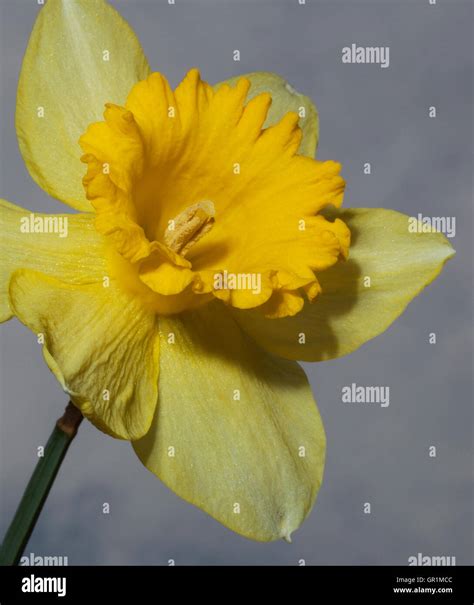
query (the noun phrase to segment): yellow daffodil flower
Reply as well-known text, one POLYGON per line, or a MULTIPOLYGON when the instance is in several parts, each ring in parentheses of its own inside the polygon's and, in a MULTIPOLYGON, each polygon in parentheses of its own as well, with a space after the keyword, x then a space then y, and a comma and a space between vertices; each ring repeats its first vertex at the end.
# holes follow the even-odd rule
POLYGON ((32 178, 50 195, 80 212, 54 216, 34 213, 2 200, 1 320, 14 316, 44 339, 43 355, 49 367, 82 414, 107 434, 130 441, 143 464, 180 496, 199 507, 236 532, 253 539, 267 541, 289 536, 309 514, 321 484, 325 457, 325 433, 308 382, 296 360, 318 361, 346 355, 385 330, 407 305, 437 275, 454 250, 440 233, 410 233, 406 216, 393 211, 376 209, 341 210, 344 186, 339 163, 314 159, 318 136, 318 117, 313 103, 274 74, 254 73, 210 87, 193 68, 173 92, 162 73, 151 72, 137 38, 117 12, 102 0, 51 0, 41 9, 29 41, 19 80, 16 123, 21 152, 32 178), (371 287, 364 287, 365 277, 370 275, 371 287))

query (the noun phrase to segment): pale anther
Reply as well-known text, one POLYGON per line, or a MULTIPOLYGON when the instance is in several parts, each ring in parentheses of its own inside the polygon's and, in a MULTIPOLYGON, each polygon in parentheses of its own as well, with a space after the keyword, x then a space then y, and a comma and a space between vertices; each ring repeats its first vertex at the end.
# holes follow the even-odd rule
POLYGON ((215 218, 215 208, 212 201, 203 201, 190 206, 187 208, 171 221, 173 228, 166 230, 164 237, 164 243, 172 250, 184 257, 192 246, 204 236, 212 228, 215 218))

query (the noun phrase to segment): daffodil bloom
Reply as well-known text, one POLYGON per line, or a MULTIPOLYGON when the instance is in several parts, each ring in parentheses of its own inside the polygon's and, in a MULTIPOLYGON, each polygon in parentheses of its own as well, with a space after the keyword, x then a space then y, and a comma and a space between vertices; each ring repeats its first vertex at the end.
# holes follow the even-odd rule
POLYGON ((338 162, 315 159, 319 122, 313 103, 274 74, 255 73, 211 87, 193 68, 173 91, 162 73, 152 72, 134 34, 117 12, 102 0, 51 0, 41 9, 26 51, 19 82, 16 122, 21 152, 32 178, 48 193, 79 212, 58 217, 67 225, 67 237, 45 227, 59 222, 2 200, 2 320, 15 316, 44 340, 44 359, 72 401, 93 424, 113 437, 129 440, 143 464, 181 497, 199 507, 236 532, 253 539, 267 541, 290 536, 310 512, 322 481, 325 453, 325 433, 312 393, 298 360, 319 361, 345 355, 385 330, 407 305, 436 276, 454 251, 440 233, 410 233, 406 216, 389 210, 369 209, 341 210, 344 182, 338 162))

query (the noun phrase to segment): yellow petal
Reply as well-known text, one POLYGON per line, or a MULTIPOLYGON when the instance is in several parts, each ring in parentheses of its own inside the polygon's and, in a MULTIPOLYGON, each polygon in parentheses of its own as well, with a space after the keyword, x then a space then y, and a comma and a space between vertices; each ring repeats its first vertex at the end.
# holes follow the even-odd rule
POLYGON ((119 14, 103 0, 49 0, 41 9, 29 41, 21 71, 17 99, 16 124, 21 152, 32 177, 47 193, 77 209, 91 210, 90 203, 86 200, 82 184, 84 168, 80 161, 81 151, 77 140, 89 123, 101 119, 105 102, 124 103, 127 95, 134 84, 149 74, 148 64, 136 36, 119 14))
POLYGON ((162 74, 155 73, 132 88, 125 107, 108 105, 104 122, 91 124, 80 140, 88 170, 84 183, 98 217, 96 225, 100 232, 112 239, 120 255, 132 264, 146 263, 146 269, 138 267, 140 278, 156 293, 157 311, 164 313, 169 306, 166 296, 183 296, 179 309, 188 308, 188 293, 192 283, 193 307, 206 302, 209 293, 233 306, 244 309, 258 307, 271 318, 296 314, 303 304, 303 287, 314 294, 318 291, 315 272, 328 268, 348 253, 350 233, 341 220, 330 222, 318 213, 328 204, 339 206, 342 202, 344 183, 338 162, 322 162, 296 154, 302 135, 296 112, 288 112, 274 125, 262 130, 271 99, 270 93, 262 93, 245 105, 250 81, 242 77, 232 86, 224 84, 215 90, 201 80, 198 69, 192 69, 173 93, 162 74), (185 246, 174 253, 184 255, 189 263, 185 272, 173 262, 162 268, 163 257, 152 252, 156 243, 167 244, 170 227, 185 229, 176 235, 185 246), (207 217, 213 222, 202 224, 194 211, 202 206, 213 210, 207 217), (212 276, 228 274, 236 285, 213 283, 212 276), (198 225, 206 227, 196 238, 187 239, 193 232, 195 217, 198 225), (258 285, 247 287, 247 275, 258 285))
POLYGON ((113 282, 106 288, 102 284, 86 285, 69 285, 35 271, 19 270, 13 274, 10 284, 10 299, 14 314, 36 334, 44 334, 44 355, 49 367, 77 407, 101 430, 118 438, 137 439, 148 431, 156 406, 159 363, 159 340, 157 324, 154 314, 144 310, 141 304, 115 287, 113 282))
POLYGON ((300 525, 311 509, 322 480, 325 451, 325 437, 322 422, 303 371, 297 364, 268 356, 242 333, 222 303, 215 301, 208 306, 175 318, 160 318, 160 330, 162 334, 158 407, 149 433, 133 445, 142 462, 179 496, 199 507, 232 530, 254 540, 267 541, 289 536, 300 525))
MULTIPOLYGON (((264 125, 265 129, 275 124, 289 111, 297 113, 299 117, 299 125, 303 133, 303 137, 298 152, 313 158, 316 154, 319 135, 319 121, 317 109, 310 98, 297 92, 294 88, 281 77, 275 74, 267 72, 254 72, 245 75, 232 78, 223 82, 232 86, 242 77, 248 79, 251 84, 247 97, 247 102, 262 93, 270 93, 273 100, 264 125)), ((223 83, 219 83, 213 88, 217 89, 223 83)))
POLYGON ((108 274, 104 257, 104 238, 98 234, 93 225, 94 218, 93 214, 69 215, 51 215, 35 213, 0 199, 0 321, 5 321, 12 316, 8 298, 8 287, 11 274, 16 270, 21 268, 38 270, 67 282, 81 284, 99 282, 108 274))
POLYGON ((439 275, 446 261, 453 256, 454 252, 447 239, 440 233, 409 233, 408 217, 395 211, 380 209, 351 209, 339 213, 340 217, 349 228, 353 238, 349 260, 317 274, 322 291, 313 304, 308 302, 297 316, 274 320, 267 320, 255 312, 235 312, 234 316, 242 327, 265 349, 285 358, 309 361, 319 361, 342 356, 355 350, 364 343, 383 332, 404 310, 409 302, 439 275))

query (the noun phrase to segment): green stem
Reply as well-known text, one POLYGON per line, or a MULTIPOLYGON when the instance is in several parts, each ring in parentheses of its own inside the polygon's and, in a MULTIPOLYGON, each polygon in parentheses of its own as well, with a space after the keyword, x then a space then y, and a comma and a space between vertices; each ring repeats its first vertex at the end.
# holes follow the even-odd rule
POLYGON ((81 412, 70 402, 66 408, 64 415, 58 420, 45 448, 44 455, 38 462, 28 484, 2 544, 0 548, 0 566, 17 565, 30 537, 62 462, 83 418, 81 412))

